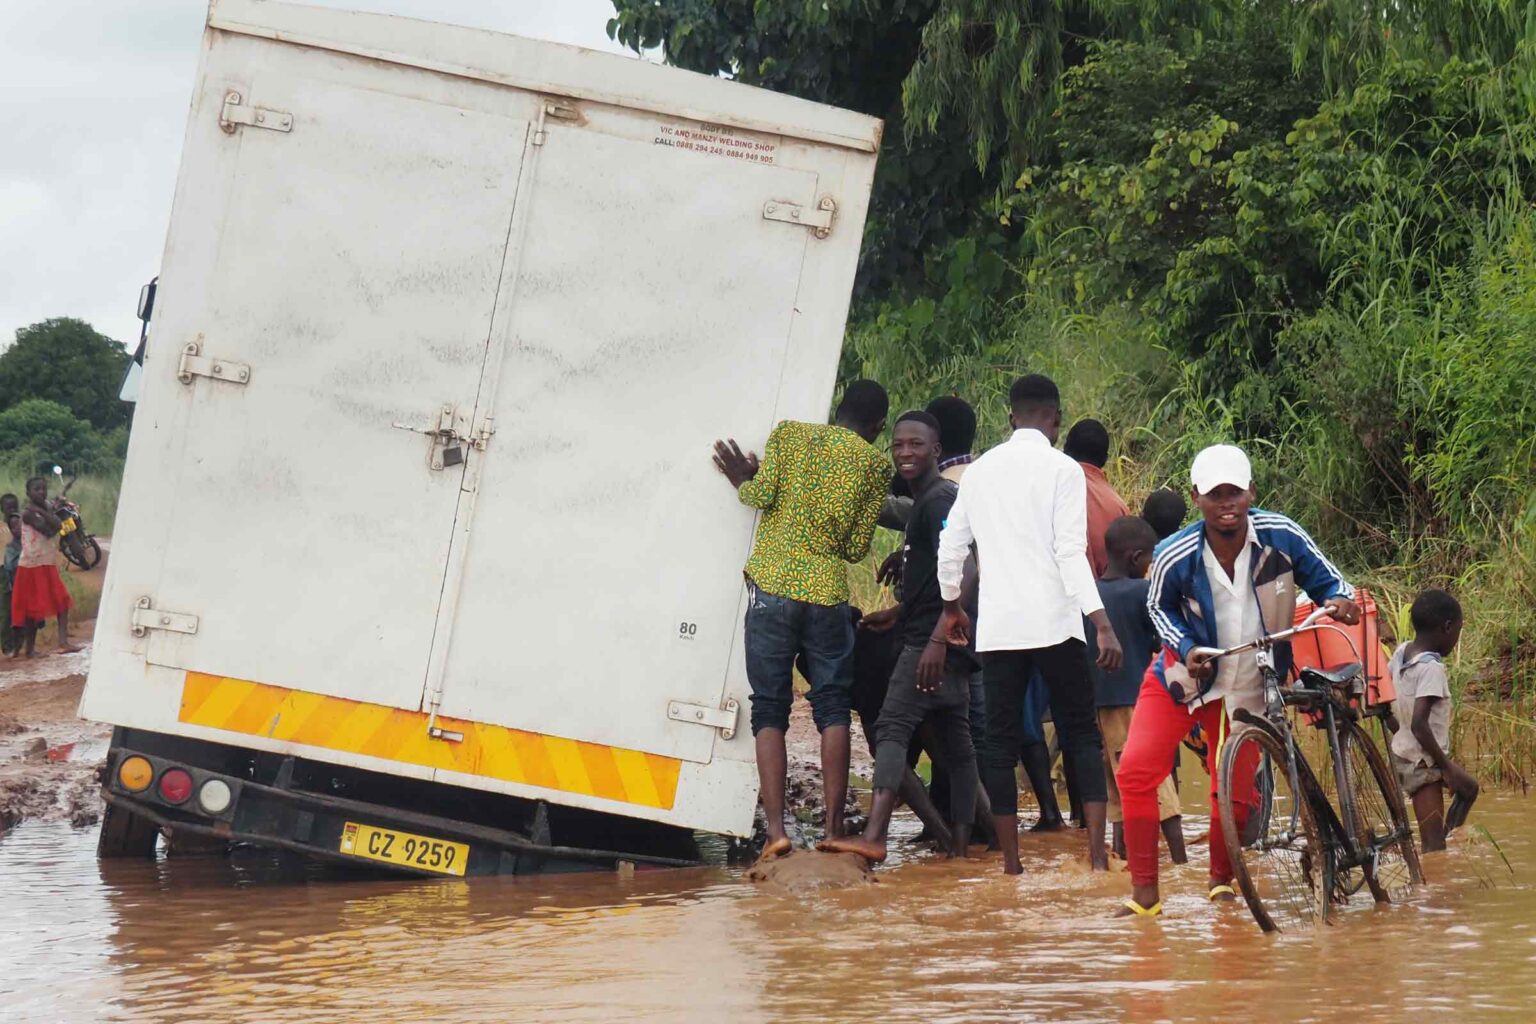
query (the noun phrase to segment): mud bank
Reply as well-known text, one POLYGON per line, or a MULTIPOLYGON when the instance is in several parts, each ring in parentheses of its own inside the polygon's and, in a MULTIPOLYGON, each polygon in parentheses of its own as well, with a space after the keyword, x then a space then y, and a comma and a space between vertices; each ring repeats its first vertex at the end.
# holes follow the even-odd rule
POLYGON ((0 671, 0 833, 24 820, 67 822, 79 828, 95 824, 100 818, 102 806, 96 774, 110 739, 110 728, 78 720, 75 715, 85 680, 81 670, 88 652, 66 657, 48 657, 29 662, 8 662, 0 671))

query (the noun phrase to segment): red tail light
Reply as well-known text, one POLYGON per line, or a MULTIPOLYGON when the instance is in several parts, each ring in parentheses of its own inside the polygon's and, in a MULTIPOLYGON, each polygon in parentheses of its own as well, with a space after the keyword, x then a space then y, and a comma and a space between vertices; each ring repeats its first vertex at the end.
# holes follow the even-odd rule
POLYGON ((191 796, 193 788, 193 780, 188 772, 179 768, 172 768, 165 771, 159 779, 158 790, 162 799, 171 804, 180 804, 184 802, 191 796))

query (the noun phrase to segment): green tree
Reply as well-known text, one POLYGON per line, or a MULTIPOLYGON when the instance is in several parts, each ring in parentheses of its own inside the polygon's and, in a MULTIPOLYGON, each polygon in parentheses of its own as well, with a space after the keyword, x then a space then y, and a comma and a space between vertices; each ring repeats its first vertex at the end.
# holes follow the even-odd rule
POLYGON ((1331 89, 1346 89, 1371 74, 1387 58, 1422 60, 1434 66, 1454 60, 1509 64, 1530 109, 1536 109, 1536 78, 1531 74, 1536 47, 1536 0, 1194 0, 941 0, 923 28, 921 52, 902 88, 907 131, 963 130, 979 167, 1001 158, 1008 180, 1021 168, 1048 155, 1044 144, 1065 72, 1085 59, 1092 43, 1118 40, 1159 41, 1181 46, 1207 39, 1238 39, 1259 25, 1270 28, 1299 73, 1321 73, 1331 89))
POLYGON ((55 402, 95 427, 105 429, 128 423, 131 407, 118 399, 120 387, 131 357, 119 343, 94 330, 88 323, 68 317, 47 320, 17 330, 15 343, 0 355, 0 408, 6 408, 29 399, 45 399, 55 402))
POLYGON ((26 399, 0 412, 0 453, 29 473, 38 472, 44 465, 61 464, 72 471, 94 468, 102 454, 100 441, 89 425, 73 415, 69 409, 59 403, 43 399, 26 399))

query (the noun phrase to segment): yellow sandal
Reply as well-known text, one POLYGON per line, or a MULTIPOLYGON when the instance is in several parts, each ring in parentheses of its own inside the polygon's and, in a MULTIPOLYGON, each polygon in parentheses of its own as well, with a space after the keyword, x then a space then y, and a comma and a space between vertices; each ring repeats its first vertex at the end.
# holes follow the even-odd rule
MULTIPOLYGON (((1218 901, 1219 897, 1226 896, 1234 900, 1238 897, 1235 890, 1231 885, 1223 884, 1212 886, 1208 894, 1208 900, 1214 902, 1218 901)), ((1225 902, 1227 900, 1219 900, 1225 902)))
POLYGON ((1124 901, 1123 906, 1131 910, 1135 916, 1148 917, 1160 916, 1162 909, 1162 902, 1160 901, 1149 907, 1143 907, 1133 899, 1128 898, 1124 901))

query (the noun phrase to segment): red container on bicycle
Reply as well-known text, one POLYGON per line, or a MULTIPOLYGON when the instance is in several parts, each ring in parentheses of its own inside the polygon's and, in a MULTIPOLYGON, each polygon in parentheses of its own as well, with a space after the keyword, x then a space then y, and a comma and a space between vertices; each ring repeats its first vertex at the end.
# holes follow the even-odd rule
MULTIPOLYGON (((1361 610, 1360 621, 1352 627, 1329 617, 1320 618, 1319 623, 1336 627, 1307 631, 1291 639, 1295 672, 1305 668, 1328 669, 1356 661, 1362 662, 1366 681, 1365 710, 1366 714, 1382 714, 1388 710, 1396 695, 1387 667, 1390 655, 1381 640, 1377 605, 1368 590, 1358 589, 1355 599, 1361 610), (1348 634, 1348 640, 1337 631, 1348 634)), ((1315 604, 1302 597, 1297 604, 1294 623, 1298 625, 1315 610, 1315 604)))

